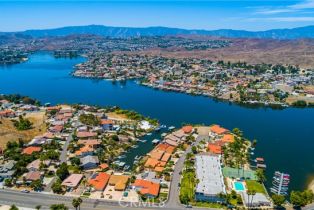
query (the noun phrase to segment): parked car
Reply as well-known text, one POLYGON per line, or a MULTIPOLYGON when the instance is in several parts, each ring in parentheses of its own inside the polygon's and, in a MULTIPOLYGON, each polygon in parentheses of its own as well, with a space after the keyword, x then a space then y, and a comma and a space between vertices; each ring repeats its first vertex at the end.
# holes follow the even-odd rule
POLYGON ((25 189, 20 191, 23 193, 29 193, 30 191, 25 189))

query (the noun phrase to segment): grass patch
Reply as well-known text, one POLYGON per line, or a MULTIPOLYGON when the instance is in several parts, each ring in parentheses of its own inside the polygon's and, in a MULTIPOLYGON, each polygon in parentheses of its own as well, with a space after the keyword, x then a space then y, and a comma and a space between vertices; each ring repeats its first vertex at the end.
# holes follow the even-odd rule
POLYGON ((261 193, 266 194, 263 184, 260 183, 256 181, 252 180, 247 180, 246 183, 248 190, 252 190, 253 192, 253 190, 258 193, 261 193))
POLYGON ((180 201, 185 204, 194 200, 194 190, 196 182, 195 177, 195 173, 191 171, 187 171, 189 172, 184 172, 182 175, 180 191, 180 201))
POLYGON ((226 209, 226 206, 223 205, 218 203, 202 202, 195 202, 191 204, 194 206, 208 208, 213 208, 226 209))

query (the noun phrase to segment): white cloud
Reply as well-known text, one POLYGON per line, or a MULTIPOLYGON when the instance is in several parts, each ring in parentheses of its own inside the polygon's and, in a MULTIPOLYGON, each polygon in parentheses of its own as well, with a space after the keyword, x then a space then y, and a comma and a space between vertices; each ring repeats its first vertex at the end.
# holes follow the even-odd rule
POLYGON ((251 22, 260 21, 267 21, 284 22, 309 22, 314 21, 314 17, 274 17, 270 18, 252 18, 246 19, 251 22))
POLYGON ((259 14, 264 14, 266 15, 277 14, 291 12, 296 11, 292 9, 262 9, 264 10, 260 10, 254 13, 259 14))
POLYGON ((295 4, 287 7, 294 9, 313 9, 314 7, 314 0, 307 0, 301 3, 295 4))
POLYGON ((314 9, 314 0, 306 0, 299 3, 290 5, 283 7, 279 7, 273 8, 275 7, 270 8, 266 8, 260 9, 255 12, 255 14, 270 15, 285 13, 291 13, 302 12, 305 10, 310 9, 314 9))
POLYGON ((268 19, 272 21, 283 22, 307 22, 314 21, 314 17, 278 17, 274 18, 270 18, 268 19))

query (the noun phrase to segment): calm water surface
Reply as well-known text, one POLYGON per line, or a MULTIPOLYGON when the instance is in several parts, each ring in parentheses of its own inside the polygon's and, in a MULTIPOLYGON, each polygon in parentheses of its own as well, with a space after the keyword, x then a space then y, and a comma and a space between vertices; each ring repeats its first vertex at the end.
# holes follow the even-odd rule
MULTIPOLYGON (((133 80, 125 83, 113 83, 109 81, 73 78, 69 75, 75 64, 83 62, 85 58, 67 59, 56 59, 47 53, 38 53, 31 56, 28 62, 7 67, 0 67, 0 92, 5 94, 16 93, 33 97, 38 99, 42 102, 61 103, 81 103, 103 105, 116 105, 126 109, 132 109, 148 116, 159 119, 162 124, 179 126, 183 123, 202 123, 207 124, 218 123, 230 129, 237 127, 244 131, 245 136, 251 139, 258 139, 256 154, 265 158, 267 165, 267 176, 269 185, 274 170, 280 170, 291 174, 291 189, 303 189, 314 174, 314 109, 302 109, 290 108, 283 110, 274 110, 266 108, 251 109, 223 102, 217 102, 209 98, 198 96, 192 96, 180 93, 166 92, 156 90, 137 85, 133 80)), ((138 155, 144 154, 150 150, 152 146, 149 141, 145 143, 141 143, 139 148, 130 152, 128 160, 138 155)), ((157 133, 152 136, 148 136, 144 139, 160 138, 157 133)))

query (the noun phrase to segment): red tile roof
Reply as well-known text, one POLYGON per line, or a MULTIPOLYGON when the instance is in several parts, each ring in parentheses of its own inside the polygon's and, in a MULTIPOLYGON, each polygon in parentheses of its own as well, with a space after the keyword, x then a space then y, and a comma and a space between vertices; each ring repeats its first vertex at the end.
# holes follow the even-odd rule
POLYGON ((183 132, 187 134, 192 132, 193 128, 192 126, 188 125, 183 127, 182 126, 182 130, 185 131, 183 132))
POLYGON ((93 137, 97 136, 97 133, 95 132, 77 132, 77 137, 80 138, 93 137))
POLYGON ((133 186, 139 188, 140 188, 140 194, 145 195, 151 195, 157 197, 159 193, 160 189, 160 184, 145 180, 140 179, 136 179, 133 185, 133 186))
POLYGON ((99 191, 103 191, 107 185, 110 178, 110 175, 106 173, 102 172, 99 172, 99 173, 92 175, 92 177, 88 180, 88 184, 92 186, 93 186, 94 189, 99 191))
POLYGON ((210 127, 210 131, 219 135, 223 134, 227 132, 228 132, 228 130, 219 126, 220 125, 214 125, 210 127))
POLYGON ((30 155, 34 152, 39 152, 43 149, 41 147, 31 146, 30 147, 24 148, 22 153, 25 154, 30 155))
POLYGON ((222 153, 222 149, 221 146, 217 145, 218 144, 209 143, 208 146, 208 150, 213 153, 216 154, 221 154, 222 153))
POLYGON ((104 125, 113 124, 113 121, 111 120, 106 119, 102 119, 101 121, 101 125, 104 125))

